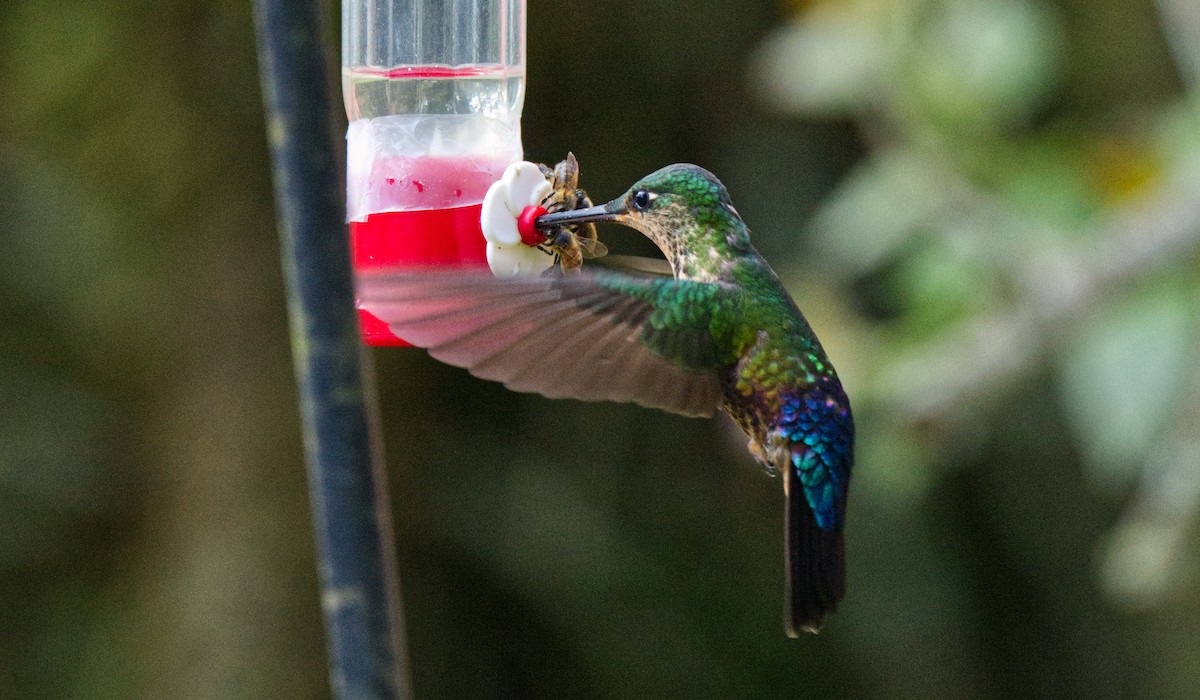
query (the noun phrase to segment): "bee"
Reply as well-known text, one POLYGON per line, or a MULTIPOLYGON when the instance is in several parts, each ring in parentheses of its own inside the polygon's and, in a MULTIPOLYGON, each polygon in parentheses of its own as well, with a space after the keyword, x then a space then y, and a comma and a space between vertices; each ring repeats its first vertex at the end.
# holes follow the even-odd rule
MULTIPOLYGON (((585 258, 589 259, 602 257, 607 254, 607 247, 599 241, 594 222, 580 225, 556 226, 547 233, 547 240, 538 247, 553 256, 562 273, 571 273, 580 269, 585 258)), ((551 168, 545 165, 539 166, 544 176, 552 181, 553 191, 540 203, 549 213, 573 210, 592 206, 592 202, 584 190, 578 187, 579 173, 578 163, 573 153, 568 153, 567 158, 551 168)))

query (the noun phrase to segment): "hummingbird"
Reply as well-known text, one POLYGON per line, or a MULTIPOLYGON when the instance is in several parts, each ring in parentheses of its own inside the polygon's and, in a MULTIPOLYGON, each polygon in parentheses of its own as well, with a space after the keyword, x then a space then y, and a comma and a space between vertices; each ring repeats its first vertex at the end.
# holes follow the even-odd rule
POLYGON ((555 277, 493 278, 485 273, 417 271, 362 275, 358 281, 359 303, 388 324, 393 332, 436 358, 517 390, 558 398, 624 401, 690 416, 710 417, 722 408, 748 437, 748 450, 770 475, 781 474, 785 493, 786 633, 818 632, 826 616, 834 610, 846 591, 843 534, 853 454, 854 426, 848 397, 816 335, 774 271, 751 244, 749 232, 724 186, 711 172, 692 164, 674 164, 641 178, 619 197, 603 205, 543 215, 534 222, 539 229, 611 221, 640 231, 661 249, 670 270, 654 275, 646 264, 555 277))

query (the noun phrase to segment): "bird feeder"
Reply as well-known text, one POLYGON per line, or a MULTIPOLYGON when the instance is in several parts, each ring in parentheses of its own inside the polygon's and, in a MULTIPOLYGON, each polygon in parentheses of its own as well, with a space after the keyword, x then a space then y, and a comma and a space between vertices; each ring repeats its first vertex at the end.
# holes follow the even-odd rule
MULTIPOLYGON (((486 265, 486 242, 480 228, 481 205, 490 185, 499 180, 507 166, 521 159, 520 117, 524 100, 525 56, 525 0, 347 0, 343 2, 342 85, 349 125, 347 133, 347 202, 352 262, 355 273, 371 270, 486 265)), ((405 345, 380 321, 360 307, 359 316, 364 341, 370 345, 405 345)))

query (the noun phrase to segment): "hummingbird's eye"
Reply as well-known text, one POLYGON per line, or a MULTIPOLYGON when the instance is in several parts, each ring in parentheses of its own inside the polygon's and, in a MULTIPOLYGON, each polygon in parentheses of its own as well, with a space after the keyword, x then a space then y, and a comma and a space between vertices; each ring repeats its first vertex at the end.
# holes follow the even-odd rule
POLYGON ((631 201, 632 207, 638 211, 644 211, 650 208, 652 198, 649 192, 645 190, 638 190, 633 195, 631 201))

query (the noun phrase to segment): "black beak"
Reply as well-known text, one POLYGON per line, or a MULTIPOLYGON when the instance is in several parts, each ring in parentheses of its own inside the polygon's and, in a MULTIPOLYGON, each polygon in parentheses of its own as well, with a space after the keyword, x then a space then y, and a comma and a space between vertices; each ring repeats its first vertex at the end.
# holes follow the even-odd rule
POLYGON ((562 225, 614 220, 623 210, 623 201, 615 200, 606 204, 575 210, 542 215, 535 220, 535 228, 546 229, 556 226, 562 225))

